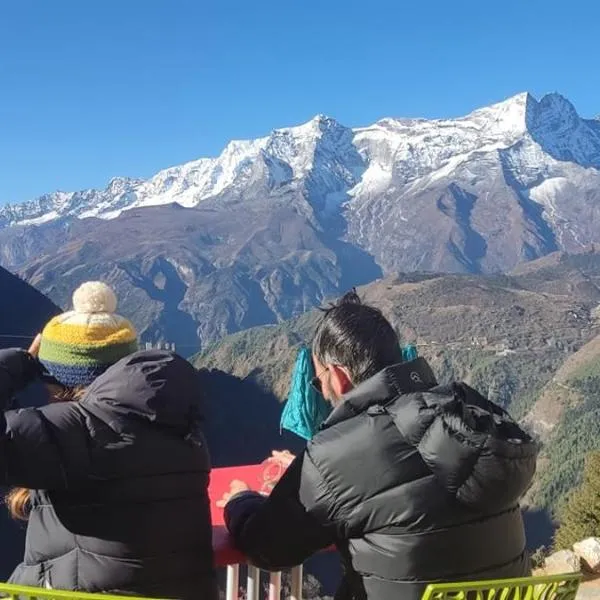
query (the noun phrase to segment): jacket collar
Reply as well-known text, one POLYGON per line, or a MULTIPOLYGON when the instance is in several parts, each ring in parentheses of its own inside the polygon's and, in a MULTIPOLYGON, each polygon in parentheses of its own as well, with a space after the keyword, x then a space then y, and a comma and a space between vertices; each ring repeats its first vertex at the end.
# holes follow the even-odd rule
POLYGON ((410 362, 393 365, 384 369, 346 394, 339 405, 334 409, 322 427, 324 429, 364 412, 374 405, 381 405, 400 395, 426 391, 437 385, 435 377, 427 361, 423 358, 418 358, 410 362))

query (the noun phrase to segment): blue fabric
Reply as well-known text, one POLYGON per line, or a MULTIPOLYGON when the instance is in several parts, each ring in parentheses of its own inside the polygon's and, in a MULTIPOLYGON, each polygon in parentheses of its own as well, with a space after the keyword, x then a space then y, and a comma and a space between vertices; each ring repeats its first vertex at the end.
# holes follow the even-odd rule
POLYGON ((48 361, 40 361, 47 373, 59 383, 68 388, 83 387, 89 386, 96 378, 107 370, 111 365, 78 366, 61 364, 48 361))
POLYGON ((321 394, 317 392, 311 384, 312 379, 316 376, 310 349, 303 345, 298 353, 292 377, 290 392, 282 414, 280 424, 281 428, 292 432, 306 440, 310 440, 330 413, 331 407, 321 394))
POLYGON ((408 344, 402 348, 402 356, 403 362, 409 362, 418 358, 417 348, 412 344, 408 344))

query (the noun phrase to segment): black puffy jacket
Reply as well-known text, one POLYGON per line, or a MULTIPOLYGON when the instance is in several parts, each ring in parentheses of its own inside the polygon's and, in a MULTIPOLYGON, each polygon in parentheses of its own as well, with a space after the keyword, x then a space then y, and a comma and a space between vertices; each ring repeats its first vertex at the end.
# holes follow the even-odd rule
POLYGON ((530 484, 535 471, 537 446, 504 411, 464 384, 438 386, 425 360, 419 360, 387 368, 346 395, 302 455, 295 460, 268 499, 249 493, 235 497, 227 506, 226 519, 238 546, 263 568, 278 569, 301 563, 314 552, 333 543, 340 549, 346 572, 336 598, 366 598, 374 600, 419 600, 427 582, 503 578, 529 574, 522 516, 517 502, 530 484))
MULTIPOLYGON (((28 523, 24 561, 11 576, 12 583, 71 590, 120 592, 159 598, 216 600, 217 592, 213 561, 210 509, 207 491, 210 467, 207 449, 201 430, 201 392, 194 368, 179 356, 159 350, 134 353, 111 367, 89 387, 82 401, 0 412, 0 484, 32 488, 31 511, 28 523)), ((19 350, 0 351, 0 399, 5 409, 10 397, 36 376, 36 364, 27 353, 19 350)))

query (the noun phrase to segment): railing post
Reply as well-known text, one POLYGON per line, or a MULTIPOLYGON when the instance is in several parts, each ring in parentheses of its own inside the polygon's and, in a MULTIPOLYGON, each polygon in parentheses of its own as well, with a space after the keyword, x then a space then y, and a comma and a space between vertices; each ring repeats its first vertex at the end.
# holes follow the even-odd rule
POLYGON ((302 590, 303 570, 303 566, 301 565, 292 569, 291 576, 291 591, 290 600, 302 600, 302 590))
POLYGON ((270 578, 268 600, 281 600, 281 583, 282 577, 281 572, 274 572, 270 574, 270 578))
POLYGON ((227 568, 226 593, 226 600, 239 600, 239 565, 228 565, 227 568))
POLYGON ((260 570, 256 567, 248 564, 247 591, 247 600, 259 600, 260 570))

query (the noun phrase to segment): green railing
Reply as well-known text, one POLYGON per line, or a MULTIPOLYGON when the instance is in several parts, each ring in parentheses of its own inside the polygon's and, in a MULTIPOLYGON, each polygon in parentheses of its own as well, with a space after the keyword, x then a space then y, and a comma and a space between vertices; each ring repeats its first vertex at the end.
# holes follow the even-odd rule
MULTIPOLYGON (((581 579, 581 575, 577 574, 477 582, 432 584, 428 586, 423 595, 421 600, 575 600, 581 579)), ((131 600, 131 596, 121 596, 46 589, 6 584, 0 584, 0 597, 9 598, 15 600, 131 600)), ((139 598, 135 597, 139 600, 151 600, 139 598)))
POLYGON ((581 579, 581 574, 567 574, 569 575, 548 576, 477 582, 432 584, 428 586, 423 595, 421 600, 575 600, 581 579))
MULTIPOLYGON (((0 597, 15 600, 115 600, 131 600, 133 596, 121 596, 102 593, 87 593, 75 591, 71 591, 48 589, 0 583, 0 597)), ((158 600, 156 599, 145 599, 135 596, 136 600, 158 600)))

